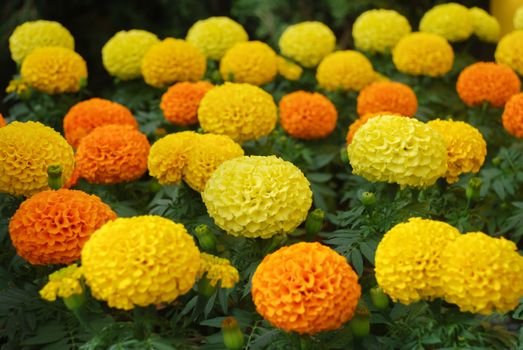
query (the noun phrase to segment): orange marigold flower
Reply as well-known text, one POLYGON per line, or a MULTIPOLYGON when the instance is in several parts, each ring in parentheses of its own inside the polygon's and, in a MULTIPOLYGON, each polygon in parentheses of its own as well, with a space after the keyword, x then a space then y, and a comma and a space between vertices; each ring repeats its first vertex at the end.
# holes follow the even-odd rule
POLYGON ((198 122, 197 115, 198 108, 201 100, 204 96, 213 86, 210 82, 203 81, 197 82, 183 82, 177 83, 170 87, 162 96, 160 107, 162 109, 165 119, 174 124, 183 126, 195 124, 198 122))
POLYGON ((92 183, 105 184, 112 184, 131 181, 138 179, 144 174, 147 169, 147 162, 150 146, 146 136, 130 125, 107 125, 97 128, 88 135, 82 139, 76 153, 76 165, 81 177, 92 183))
POLYGON ((70 109, 64 118, 64 130, 66 139, 73 147, 77 148, 81 139, 87 135, 97 127, 110 124, 115 124, 130 125, 138 129, 138 123, 128 108, 118 103, 109 100, 98 98, 91 98, 91 99, 79 102, 70 109))
POLYGON ((502 117, 503 126, 508 132, 514 136, 519 138, 523 138, 523 93, 519 93, 514 95, 510 98, 506 104, 502 117))
POLYGON ((99 197, 75 190, 61 189, 56 191, 52 190, 42 191, 23 202, 10 221, 9 228, 10 237, 19 255, 26 260, 35 265, 46 264, 69 264, 80 258, 82 248, 93 232, 109 221, 115 219, 116 215, 109 206, 102 202, 99 197))
POLYGON ((329 135, 335 129, 338 115, 335 107, 329 99, 320 93, 312 93, 304 91, 297 91, 286 95, 282 98, 279 104, 280 114, 280 122, 284 130, 290 135, 297 138, 306 140, 323 138, 329 135))
POLYGON ((258 312, 273 325, 286 331, 291 331, 303 334, 314 334, 324 331, 336 329, 352 318, 361 293, 361 288, 358 282, 358 277, 344 257, 330 248, 318 243, 310 243, 303 242, 281 248, 275 252, 266 256, 256 270, 252 280, 252 296, 258 312))
POLYGON ((369 113, 373 113, 387 111, 411 117, 415 115, 418 105, 416 96, 413 90, 407 85, 402 83, 389 81, 391 82, 375 82, 362 89, 357 98, 357 111, 360 116, 369 113))
POLYGON ((6 126, 7 124, 7 123, 4 118, 2 114, 0 112, 0 127, 6 126))
POLYGON ((456 86, 457 92, 464 103, 470 106, 480 105, 484 102, 489 102, 492 107, 503 107, 510 97, 520 91, 521 83, 516 73, 509 67, 503 64, 499 64, 492 62, 477 62, 465 68, 459 75, 456 86))
POLYGON ((394 115, 401 116, 400 114, 388 112, 386 111, 380 111, 382 112, 368 113, 361 116, 352 123, 349 127, 349 129, 346 138, 346 142, 348 146, 351 143, 353 138, 355 134, 359 129, 362 126, 370 119, 378 116, 385 115, 394 115))

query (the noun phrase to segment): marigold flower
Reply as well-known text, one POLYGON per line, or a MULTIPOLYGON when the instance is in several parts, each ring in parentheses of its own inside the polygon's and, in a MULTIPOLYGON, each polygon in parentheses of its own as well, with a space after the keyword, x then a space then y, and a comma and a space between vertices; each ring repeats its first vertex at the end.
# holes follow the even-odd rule
POLYGON ((474 28, 474 23, 467 8, 461 4, 453 3, 447 3, 445 4, 437 5, 425 13, 420 22, 420 31, 441 35, 443 37, 452 42, 462 41, 467 39, 472 35, 474 28))
POLYGON ((408 304, 425 299, 431 299, 443 296, 445 286, 440 274, 442 266, 441 253, 445 246, 461 235, 455 227, 443 222, 419 218, 412 218, 407 222, 398 224, 388 231, 380 242, 376 250, 375 263, 376 278, 379 286, 395 301, 399 301, 404 304, 408 304))
POLYGON ((501 29, 498 20, 493 16, 488 13, 484 10, 478 7, 474 7, 468 10, 473 23, 474 28, 473 33, 481 40, 485 42, 492 43, 496 43, 499 38, 501 29))
POLYGON ((215 286, 220 280, 222 288, 233 288, 235 284, 239 281, 239 274, 237 269, 233 266, 231 264, 229 260, 205 253, 200 254, 201 262, 200 269, 198 273, 200 279, 205 274, 206 278, 210 280, 210 285, 215 286))
POLYGON ((116 218, 116 214, 96 196, 81 191, 62 189, 56 191, 52 190, 40 192, 23 202, 10 221, 9 231, 12 242, 20 256, 34 265, 49 264, 69 264, 80 258, 80 251, 93 232, 107 222, 116 218))
POLYGON ((523 30, 523 6, 520 6, 516 11, 514 14, 513 21, 513 25, 515 30, 523 30))
POLYGON ((95 129, 88 135, 84 137, 80 143, 76 153, 76 166, 81 177, 92 183, 103 184, 113 184, 132 181, 141 177, 147 169, 147 162, 150 146, 146 136, 140 132, 135 127, 128 125, 105 125, 95 129))
POLYGON ((0 180, 0 192, 5 192, 15 195, 23 195, 28 197, 36 193, 48 189, 48 181, 47 168, 51 165, 60 165, 62 169, 62 183, 66 183, 72 175, 74 164, 74 156, 73 149, 62 136, 51 128, 37 122, 27 122, 23 123, 15 121, 4 127, 0 128, 0 180))
POLYGON ((411 26, 406 18, 394 10, 376 9, 364 12, 355 20, 352 31, 355 47, 361 50, 376 53, 385 53, 390 52, 400 39, 411 32, 411 26))
POLYGON ((522 76, 523 74, 523 30, 516 30, 504 36, 499 42, 496 49, 495 54, 495 59, 497 63, 507 65, 513 69, 522 76))
POLYGON ((200 102, 203 97, 213 86, 212 84, 206 81, 200 81, 198 82, 183 82, 177 83, 170 87, 162 96, 160 107, 162 109, 165 119, 174 124, 184 126, 198 123, 197 113, 200 102))
POLYGON ((277 64, 278 74, 282 76, 286 79, 291 81, 295 81, 300 79, 303 72, 303 68, 281 56, 277 56, 277 64))
POLYGON ((331 29, 321 22, 311 21, 307 21, 292 25, 286 28, 279 40, 279 45, 282 55, 292 59, 304 67, 310 68, 314 67, 326 56, 334 50, 336 43, 336 38, 331 29))
POLYGON ((227 17, 211 17, 204 20, 200 20, 193 24, 187 34, 186 40, 193 45, 202 51, 207 58, 214 60, 220 60, 227 51, 237 43, 248 41, 248 35, 242 25, 227 17))
POLYGON ((362 176, 372 182, 383 182, 396 183, 403 187, 410 186, 422 188, 430 186, 435 183, 437 179, 445 174, 447 170, 447 150, 444 138, 435 130, 416 119, 390 115, 384 115, 368 120, 357 132, 348 147, 348 155, 354 174, 362 176))
POLYGON ((346 144, 348 145, 351 143, 354 136, 361 126, 365 124, 369 119, 379 116, 386 115, 391 115, 402 116, 402 115, 394 113, 383 111, 384 112, 368 113, 361 116, 352 123, 350 124, 348 132, 346 138, 346 144))
POLYGON ((240 83, 248 83, 254 85, 263 85, 273 81, 277 74, 277 56, 270 46, 260 41, 250 41, 246 42, 241 42, 236 44, 226 52, 220 62, 220 72, 223 79, 227 81, 232 81, 240 83))
POLYGON ((456 182, 461 174, 470 172, 477 173, 483 164, 486 156, 486 143, 481 133, 474 127, 464 122, 458 121, 436 119, 428 122, 427 125, 440 132, 445 140, 447 147, 447 171, 445 175, 448 183, 452 183, 456 182))
POLYGON ((19 96, 24 96, 22 97, 30 96, 30 89, 28 84, 21 78, 17 78, 10 81, 8 86, 5 90, 7 94, 15 93, 19 96))
POLYGON ((70 32, 58 22, 42 20, 31 21, 26 22, 16 27, 14 31, 9 38, 9 46, 12 58, 16 63, 21 64, 27 55, 31 53, 35 48, 42 47, 56 46, 74 50, 74 39, 70 32))
POLYGON ((445 288, 445 300, 458 306, 462 312, 472 312, 487 315, 496 311, 502 313, 512 310, 519 304, 519 300, 523 295, 523 257, 518 254, 516 244, 503 238, 494 238, 480 232, 475 232, 462 235, 447 245, 441 255, 442 277, 445 288))
POLYGON ((504 128, 512 135, 519 138, 523 138, 523 93, 519 93, 512 96, 509 100, 506 105, 502 116, 502 120, 504 128))
POLYGON ((72 50, 60 47, 41 47, 33 50, 24 60, 21 67, 21 75, 24 81, 30 85, 35 89, 48 94, 66 93, 79 91, 83 82, 87 77, 87 68, 86 63, 82 57, 72 50))
POLYGON ((106 224, 93 234, 82 250, 82 266, 85 279, 96 299, 107 301, 108 305, 120 309, 129 310, 136 306, 145 306, 162 303, 169 303, 190 290, 194 284, 200 267, 200 253, 191 236, 182 225, 158 216, 140 216, 131 218, 119 218, 106 224))
POLYGON ((318 93, 311 93, 300 90, 286 95, 282 98, 279 105, 280 117, 280 122, 284 130, 290 135, 297 138, 307 140, 324 138, 330 134, 335 129, 338 115, 335 107, 329 99, 323 95, 318 93))
POLYGON ((410 117, 414 116, 417 110, 418 105, 416 96, 413 90, 408 85, 397 82, 376 82, 367 86, 360 91, 357 100, 357 111, 360 116, 365 114, 386 111, 399 114, 410 117))
POLYGON ((0 112, 0 128, 6 126, 7 124, 7 123, 2 114, 0 112))
POLYGON ((153 45, 160 43, 156 35, 147 31, 134 29, 127 31, 119 31, 105 43, 102 49, 102 57, 103 65, 110 75, 122 80, 128 80, 137 78, 141 76, 141 65, 143 57, 153 45))
POLYGON ((520 91, 521 83, 516 73, 509 67, 505 65, 492 62, 477 62, 465 68, 459 75, 456 86, 457 92, 464 103, 470 106, 480 105, 485 102, 489 102, 492 107, 503 107, 510 97, 520 91))
POLYGON ((75 264, 73 264, 56 271, 49 275, 49 281, 39 292, 40 296, 47 301, 55 301, 57 297, 63 298, 67 298, 77 294, 82 294, 83 289, 80 281, 82 277, 82 268, 75 264))
POLYGON ((252 296, 258 312, 274 326, 289 332, 296 332, 302 334, 314 334, 325 331, 337 329, 353 317, 361 292, 357 276, 345 258, 330 248, 318 243, 301 242, 290 246, 283 247, 273 253, 266 256, 257 268, 252 279, 252 296))
POLYGON ((277 109, 272 96, 260 88, 249 84, 231 83, 226 83, 223 85, 214 87, 202 98, 198 112, 198 116, 201 127, 207 132, 217 134, 222 134, 230 137, 235 141, 241 143, 248 140, 255 140, 267 135, 274 129, 277 118, 277 109))
POLYGON ((330 91, 335 91, 339 89, 344 90, 353 90, 358 91, 375 80, 376 76, 371 63, 363 54, 353 50, 347 50, 343 51, 337 51, 328 55, 322 60, 317 69, 316 78, 320 87, 330 91))
POLYGON ((64 118, 64 131, 66 139, 73 147, 77 148, 82 138, 86 136, 97 127, 111 124, 130 125, 137 129, 138 123, 128 108, 118 103, 109 100, 98 98, 91 98, 91 99, 79 102, 69 109, 64 118))
POLYGON ((171 38, 167 38, 162 41, 152 46, 147 52, 142 60, 141 71, 145 81, 147 84, 157 88, 163 88, 176 82, 183 81, 196 81, 201 80, 206 70, 206 59, 200 50, 191 44, 184 40, 171 38))

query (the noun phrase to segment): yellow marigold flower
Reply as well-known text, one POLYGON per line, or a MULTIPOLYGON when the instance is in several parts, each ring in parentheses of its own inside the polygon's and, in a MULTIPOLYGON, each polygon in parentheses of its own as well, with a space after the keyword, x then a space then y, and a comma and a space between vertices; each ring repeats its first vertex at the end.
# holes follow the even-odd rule
POLYGON ((346 50, 332 53, 328 55, 322 60, 317 69, 316 78, 320 87, 330 91, 335 91, 339 89, 346 91, 351 90, 358 91, 375 80, 376 76, 371 63, 363 54, 353 50, 346 50))
POLYGON ((247 41, 248 35, 242 25, 227 17, 211 17, 204 20, 200 20, 193 24, 187 33, 186 40, 193 45, 202 51, 207 58, 214 60, 220 60, 227 51, 237 43, 247 41))
POLYGON ((513 25, 515 30, 523 30, 523 6, 520 6, 516 11, 513 18, 513 25))
POLYGON ((8 86, 6 89, 6 94, 15 93, 18 95, 23 95, 29 91, 29 87, 27 83, 21 78, 18 78, 10 81, 8 86))
POLYGON ((453 3, 448 3, 435 6, 424 14, 419 25, 421 32, 426 32, 440 35, 448 40, 452 42, 462 41, 467 39, 472 35, 474 28, 473 20, 467 8, 461 4, 453 3))
POLYGON ((478 7, 474 7, 468 10, 473 23, 474 29, 473 33, 481 40, 485 42, 492 43, 496 43, 499 38, 501 29, 498 20, 493 16, 488 13, 484 10, 478 7))
POLYGON ((248 140, 255 140, 267 135, 274 129, 277 118, 277 109, 272 96, 260 88, 249 84, 231 83, 226 83, 223 85, 214 87, 202 98, 198 111, 198 116, 201 127, 207 132, 217 134, 227 135, 237 142, 241 143, 248 140))
POLYGON ((53 129, 38 122, 27 122, 23 123, 15 121, 0 129, 0 174, 0 192, 5 192, 15 195, 23 195, 28 197, 34 194, 48 189, 48 182, 47 167, 51 165, 60 165, 62 169, 62 183, 66 183, 72 175, 74 166, 74 156, 73 149, 61 135, 53 129))
POLYGON ((312 243, 303 242, 281 248, 275 252, 266 256, 257 268, 252 279, 252 298, 258 312, 274 326, 289 332, 296 332, 300 334, 312 334, 337 329, 353 317, 361 292, 357 276, 345 258, 330 248, 316 242, 312 243))
POLYGON ((50 94, 77 92, 80 90, 82 84, 87 78, 87 68, 86 63, 80 55, 70 49, 59 47, 41 47, 33 50, 24 60, 21 67, 21 75, 24 81, 37 90, 50 94))
POLYGON ((200 50, 191 44, 184 40, 171 38, 167 38, 162 41, 152 46, 147 52, 142 60, 141 71, 146 83, 154 87, 161 88, 165 87, 179 81, 196 81, 201 80, 206 70, 206 59, 200 50))
POLYGON ((147 306, 153 304, 173 302, 177 297, 188 292, 194 284, 200 267, 200 253, 191 236, 182 225, 158 216, 139 216, 131 218, 119 218, 106 224, 93 234, 82 250, 82 266, 85 279, 96 299, 107 301, 110 307, 129 310, 136 306, 147 306))
POLYGON ((102 55, 103 65, 110 75, 123 80, 128 80, 137 78, 141 76, 141 65, 143 57, 153 45, 157 44, 159 40, 156 35, 147 31, 134 29, 127 31, 119 31, 111 38, 106 42, 102 49, 102 55))
POLYGON ((470 172, 477 173, 483 164, 486 156, 486 143, 481 133, 471 125, 461 121, 443 120, 438 119, 427 122, 427 125, 440 132, 445 140, 447 147, 447 171, 445 175, 448 183, 452 183, 456 182, 461 174, 470 172))
POLYGON ((403 37, 393 50, 393 61, 397 69, 401 72, 412 75, 424 75, 434 77, 442 76, 451 70, 454 60, 454 53, 451 45, 442 37, 436 34, 415 32, 403 37))
POLYGON ((445 289, 445 300, 458 306, 462 312, 472 312, 487 315, 496 311, 502 313, 512 310, 519 304, 519 299, 523 297, 523 257, 517 252, 517 248, 514 243, 503 238, 494 238, 480 232, 474 232, 462 235, 447 245, 441 255, 441 276, 445 289))
POLYGON ((523 30, 516 30, 504 36, 499 42, 496 49, 495 54, 495 59, 497 63, 503 64, 507 65, 513 69, 521 75, 523 75, 523 30))
POLYGON ((66 48, 74 51, 74 39, 68 30, 59 23, 54 21, 37 20, 26 22, 16 27, 9 39, 9 46, 12 58, 16 63, 21 64, 27 55, 31 53, 36 48, 40 47, 57 46, 66 48))
POLYGON ((39 292, 40 296, 47 301, 55 301, 57 297, 63 298, 67 298, 77 294, 82 294, 83 289, 80 281, 83 275, 81 266, 80 268, 76 263, 49 274, 49 281, 39 292))
POLYGON ((399 301, 404 304, 408 304, 425 299, 431 299, 443 296, 445 286, 440 274, 442 266, 441 253, 447 244, 459 237, 460 233, 455 227, 443 222, 419 218, 412 218, 407 222, 398 224, 388 231, 380 242, 376 250, 375 263, 376 278, 379 286, 395 301, 399 301))
POLYGON ((355 20, 352 31, 355 47, 361 50, 376 53, 385 53, 390 52, 400 39, 411 32, 411 26, 406 18, 394 10, 376 9, 364 12, 355 20))
POLYGON ((396 183, 403 187, 410 186, 423 188, 434 184, 438 178, 444 175, 447 170, 447 151, 445 140, 436 130, 413 118, 390 115, 383 115, 371 119, 361 126, 348 147, 348 155, 354 174, 362 176, 371 182, 383 182, 396 183))
POLYGON ((292 59, 301 65, 308 68, 314 67, 326 56, 334 50, 336 43, 336 38, 331 29, 321 22, 311 21, 306 21, 287 27, 279 39, 279 45, 282 55, 292 59))
POLYGON ((291 81, 295 81, 300 79, 303 72, 303 68, 281 56, 277 56, 277 62, 278 74, 282 76, 286 79, 291 81))
POLYGON ((262 85, 271 82, 275 77, 277 73, 277 54, 266 44, 259 41, 249 41, 236 44, 226 52, 220 62, 220 72, 223 79, 227 81, 232 81, 240 83, 248 83, 254 85, 262 85))
POLYGON ((237 269, 233 266, 231 264, 229 260, 205 253, 201 253, 200 256, 201 259, 200 264, 200 269, 198 273, 200 279, 205 273, 205 277, 210 280, 210 285, 215 286, 220 280, 222 288, 233 288, 235 284, 239 281, 239 274, 237 269))
POLYGON ((218 226, 230 234, 236 236, 269 238, 276 234, 291 232, 304 221, 312 202, 312 194, 309 183, 299 168, 288 162, 274 156, 244 156, 225 161, 215 170, 208 181, 202 196, 208 212, 218 226))

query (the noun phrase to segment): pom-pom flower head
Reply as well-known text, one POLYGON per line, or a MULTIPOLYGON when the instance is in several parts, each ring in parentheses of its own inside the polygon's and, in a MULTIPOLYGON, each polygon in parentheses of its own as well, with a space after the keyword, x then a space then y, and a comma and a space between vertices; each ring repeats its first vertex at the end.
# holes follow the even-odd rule
POLYGON ((206 59, 199 49, 184 40, 167 38, 151 47, 144 56, 142 62, 141 71, 145 81, 149 85, 159 88, 163 88, 176 82, 185 81, 197 81, 201 79, 205 73, 206 69, 206 59))
POLYGON ((93 234, 82 250, 82 266, 85 279, 95 299, 107 301, 108 305, 120 309, 129 310, 136 306, 144 306, 172 302, 179 296, 188 292, 194 284, 200 267, 200 253, 191 236, 182 225, 158 216, 141 216, 130 218, 119 218, 106 224, 93 234))
POLYGON ((42 298, 48 301, 55 301, 57 297, 66 298, 83 293, 83 289, 80 281, 82 277, 82 268, 75 264, 73 264, 49 274, 49 282, 41 289, 39 293, 42 298))
POLYGON ((183 126, 196 124, 198 122, 197 113, 200 102, 203 97, 213 86, 211 83, 204 81, 198 82, 183 82, 177 83, 170 87, 162 96, 160 107, 162 109, 165 119, 174 124, 183 126))
POLYGON ((227 135, 235 141, 240 143, 250 140, 255 140, 267 135, 274 129, 277 118, 277 109, 272 96, 260 88, 248 84, 230 83, 226 83, 223 85, 214 87, 202 98, 198 112, 199 123, 205 132, 227 135))
POLYGON ((512 96, 509 100, 506 105, 502 116, 502 120, 504 128, 512 135, 519 138, 523 138, 523 93, 519 93, 512 96))
POLYGON ((393 50, 393 62, 397 69, 401 72, 412 75, 424 75, 434 77, 442 76, 451 70, 454 60, 454 53, 451 45, 442 37, 436 34, 415 32, 405 36, 399 42, 393 50))
POLYGON ((353 50, 347 50, 331 53, 322 60, 317 69, 316 76, 319 86, 329 91, 341 90, 346 91, 351 90, 358 91, 375 80, 376 76, 371 63, 363 54, 353 50))
POLYGON ((431 299, 443 296, 444 284, 441 278, 440 273, 442 267, 441 252, 446 245, 456 239, 460 234, 458 230, 450 225, 439 221, 417 218, 412 218, 407 222, 396 225, 384 235, 376 250, 375 265, 376 278, 380 288, 394 300, 406 304, 425 299, 431 299))
POLYGON ((299 80, 304 70, 298 65, 288 60, 281 56, 278 56, 277 61, 278 74, 282 76, 286 79, 292 81, 299 80))
POLYGON ((48 179, 47 168, 51 165, 60 165, 62 169, 62 183, 66 183, 72 175, 74 166, 74 156, 73 149, 59 133, 48 127, 38 122, 27 122, 23 123, 15 121, 4 127, 0 128, 0 170, 0 192, 5 192, 15 195, 30 196, 38 192, 48 189, 48 179))
POLYGON ((357 111, 360 116, 370 113, 374 113, 386 111, 393 113, 397 113, 402 115, 411 117, 415 115, 418 105, 416 96, 413 90, 407 85, 397 82, 376 82, 369 85, 360 91, 357 100, 357 111))
POLYGON ((48 94, 78 92, 87 76, 87 68, 86 63, 81 56, 72 50, 61 47, 41 47, 33 50, 24 60, 21 67, 21 75, 24 81, 28 83, 33 88, 48 94))
POLYGON ((494 238, 480 232, 475 232, 462 235, 447 245, 441 255, 441 274, 445 289, 445 300, 458 306, 462 312, 472 312, 487 315, 496 311, 502 313, 512 310, 517 307, 519 301, 523 296, 523 257, 518 254, 516 244, 503 238, 494 238))
POLYGON ((358 130, 348 148, 348 155, 354 174, 362 176, 371 182, 383 182, 396 183, 403 187, 408 186, 422 188, 430 186, 435 183, 437 179, 445 174, 447 170, 447 150, 444 138, 435 130, 416 119, 390 115, 383 115, 369 120, 358 130))
POLYGON ((198 274, 200 278, 204 276, 210 280, 211 286, 216 286, 219 281, 222 288, 233 288, 235 284, 239 281, 239 274, 237 269, 231 265, 229 260, 205 253, 200 253, 200 269, 198 274))
POLYGON ((381 9, 376 9, 364 12, 355 20, 352 33, 354 39, 355 47, 361 50, 376 53, 385 53, 390 52, 400 39, 411 32, 411 27, 407 19, 396 11, 381 9))
POLYGON ((312 202, 312 195, 309 182, 297 167, 290 163, 274 156, 244 156, 225 161, 216 169, 207 182, 202 197, 208 212, 218 226, 230 234, 236 236, 269 238, 277 234, 291 232, 304 221, 312 202))
POLYGON ((147 31, 134 29, 127 31, 119 31, 102 47, 102 57, 103 65, 110 75, 122 80, 128 80, 137 78, 141 76, 141 65, 143 57, 151 47, 159 42, 159 40, 156 35, 147 31))
POLYGON ((80 102, 73 106, 68 112, 64 118, 64 130, 66 139, 73 147, 77 148, 81 139, 87 135, 96 128, 100 126, 112 124, 126 125, 130 125, 137 129, 138 123, 128 108, 120 104, 109 100, 98 98, 91 98, 91 99, 80 102))
POLYGON ((345 258, 330 248, 317 243, 309 243, 304 242, 281 248, 275 252, 266 256, 257 268, 252 278, 252 296, 258 312, 274 326, 289 332, 296 332, 300 334, 312 334, 337 329, 353 317, 361 292, 357 276, 345 258))
POLYGON ((320 22, 311 21, 307 21, 290 26, 284 31, 279 40, 279 46, 283 56, 290 58, 305 67, 310 68, 314 67, 326 56, 334 50, 336 43, 336 37, 330 28, 320 22))
POLYGON ((465 68, 460 74, 458 78, 456 88, 459 95, 463 102, 469 106, 480 105, 485 102, 489 102, 492 107, 503 107, 510 97, 520 91, 521 83, 516 73, 509 67, 505 65, 492 62, 477 62, 465 68))
POLYGON ((290 135, 297 138, 306 140, 323 138, 332 133, 336 126, 337 116, 337 112, 335 107, 329 99, 323 95, 318 93, 311 93, 303 91, 297 91, 286 95, 282 98, 279 105, 280 117, 280 122, 284 130, 290 135))
POLYGON ((48 264, 69 264, 79 259, 82 248, 93 232, 109 221, 116 218, 116 214, 95 195, 90 195, 81 191, 62 189, 57 191, 50 190, 41 192, 23 202, 10 221, 9 231, 12 242, 20 256, 34 265, 48 264))
POLYGON ((238 43, 228 50, 220 61, 220 72, 223 79, 227 81, 233 81, 239 83, 248 83, 254 85, 263 85, 273 81, 277 73, 277 54, 266 44, 259 41, 250 41, 238 43))
POLYGON ((470 16, 472 20, 474 28, 474 35, 478 37, 482 41, 490 43, 496 43, 499 38, 501 29, 498 20, 482 9, 477 7, 472 7, 469 11, 470 16))
POLYGON ((521 75, 523 75, 523 30, 516 30, 504 36, 499 42, 496 49, 495 54, 495 59, 497 63, 507 65, 513 69, 521 75))
POLYGON ((202 51, 207 58, 214 60, 220 60, 226 52, 229 49, 237 43, 247 41, 248 35, 243 27, 238 23, 227 17, 211 17, 204 20, 197 21, 189 30, 186 39, 187 41, 202 51))
POLYGON ((9 46, 12 58, 16 63, 21 64, 27 55, 31 53, 35 48, 53 46, 63 47, 74 51, 74 39, 68 30, 59 23, 54 21, 38 20, 34 21, 26 22, 16 27, 9 39, 9 46))
POLYGON ((150 146, 146 136, 140 132, 135 127, 128 125, 105 125, 97 128, 82 139, 76 153, 76 166, 80 176, 92 183, 103 184, 113 184, 132 181, 141 177, 147 169, 147 162, 150 146))
POLYGON ((452 42, 462 41, 467 39, 472 35, 474 28, 474 23, 468 9, 463 5, 455 3, 448 3, 435 6, 430 10, 425 13, 420 22, 420 31, 441 35, 448 40, 452 42))
POLYGON ((349 145, 352 141, 356 132, 360 129, 359 128, 372 118, 379 116, 386 115, 391 115, 402 116, 402 115, 383 111, 385 112, 368 113, 361 116, 352 123, 349 127, 349 129, 346 138, 346 144, 349 145))

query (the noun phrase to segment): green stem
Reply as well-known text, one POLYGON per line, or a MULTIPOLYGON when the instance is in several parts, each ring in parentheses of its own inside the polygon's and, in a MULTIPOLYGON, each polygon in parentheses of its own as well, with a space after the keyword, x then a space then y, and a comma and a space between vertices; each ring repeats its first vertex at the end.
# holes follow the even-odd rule
POLYGON ((84 329, 88 331, 89 332, 94 334, 95 332, 94 328, 92 327, 89 320, 88 320, 86 311, 84 305, 80 307, 75 309, 72 309, 72 311, 75 316, 84 329))

